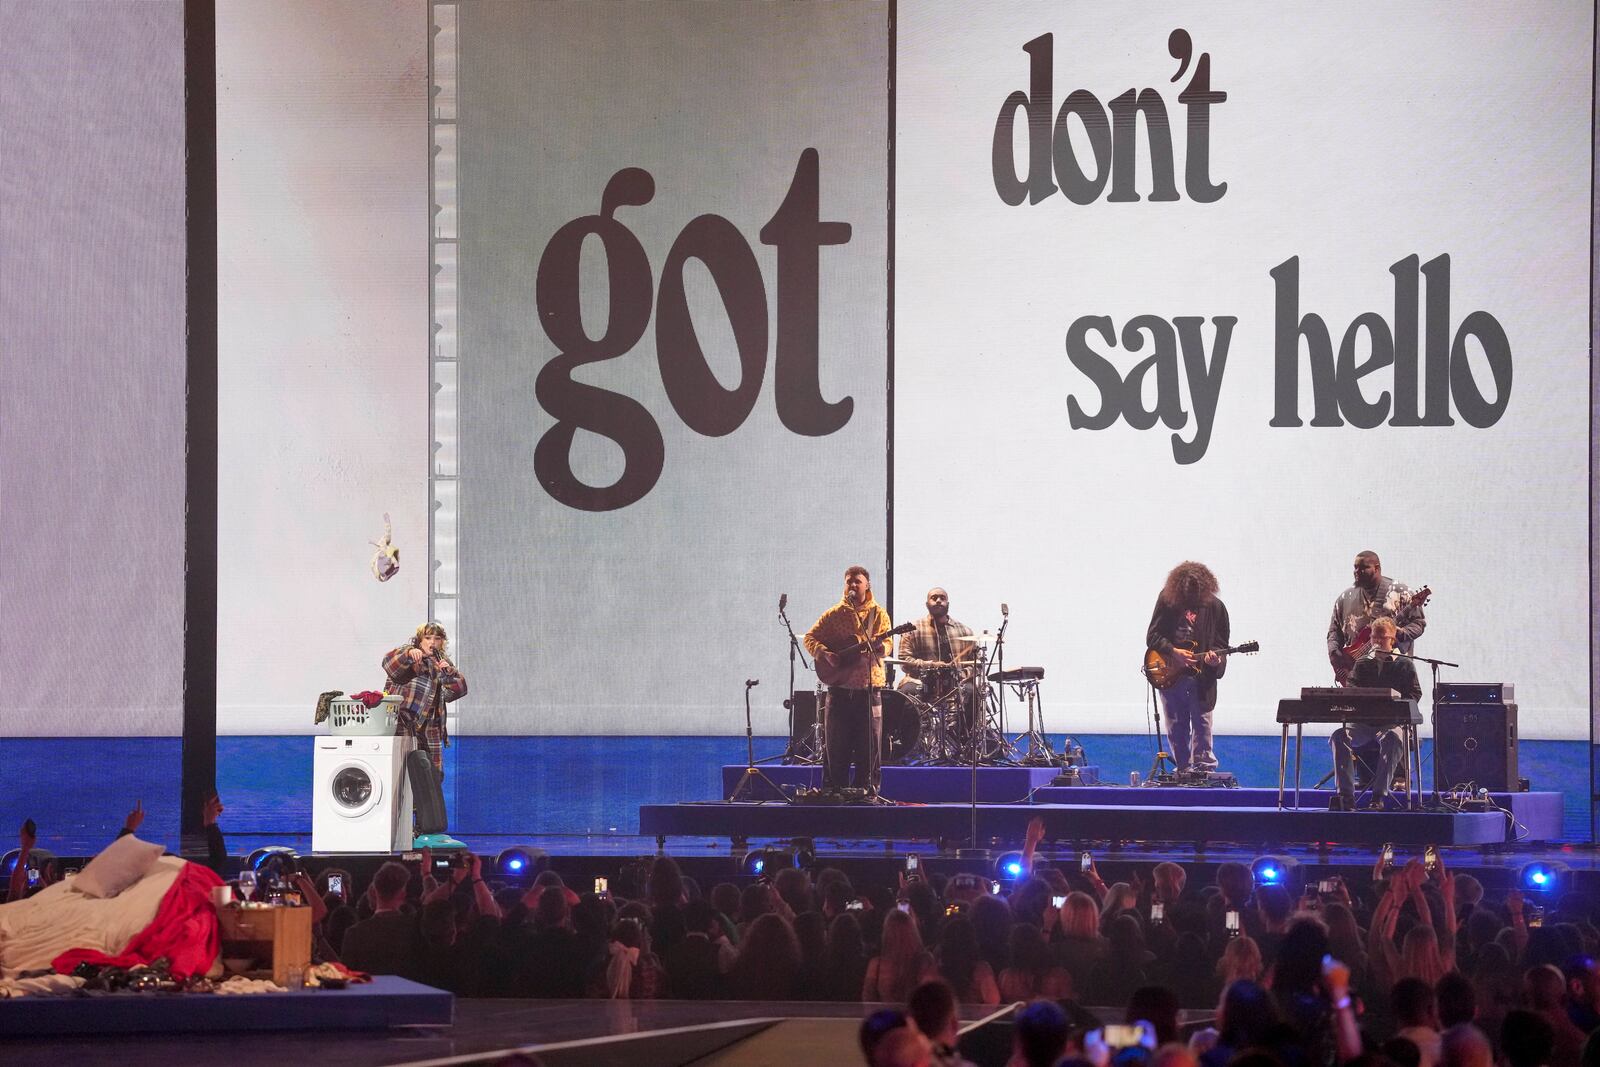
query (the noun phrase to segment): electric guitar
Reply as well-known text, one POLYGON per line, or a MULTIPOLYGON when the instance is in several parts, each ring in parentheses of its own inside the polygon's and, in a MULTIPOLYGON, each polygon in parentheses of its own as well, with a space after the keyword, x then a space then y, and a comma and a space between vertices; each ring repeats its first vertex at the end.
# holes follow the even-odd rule
MULTIPOLYGON (((1356 634, 1350 643, 1341 650, 1348 661, 1347 665, 1333 667, 1336 685, 1346 686, 1348 677, 1355 663, 1372 648, 1370 623, 1356 634)), ((1407 596, 1401 597, 1395 612, 1396 616, 1411 608, 1419 608, 1425 605, 1431 594, 1431 589, 1426 585, 1407 596)))
MULTIPOLYGON (((1168 655, 1154 649, 1148 649, 1145 655, 1142 671, 1156 690, 1166 690, 1182 679, 1185 675, 1198 672, 1201 665, 1201 654, 1197 653, 1192 665, 1176 654, 1168 655)), ((1252 654, 1259 651, 1259 641, 1250 641, 1236 646, 1210 650, 1223 657, 1233 654, 1252 654)))
POLYGON ((816 671, 819 680, 826 685, 839 685, 845 683, 859 666, 862 658, 871 649, 878 647, 884 639, 911 632, 915 629, 915 623, 908 622, 863 641, 858 641, 842 649, 832 649, 815 657, 816 671))

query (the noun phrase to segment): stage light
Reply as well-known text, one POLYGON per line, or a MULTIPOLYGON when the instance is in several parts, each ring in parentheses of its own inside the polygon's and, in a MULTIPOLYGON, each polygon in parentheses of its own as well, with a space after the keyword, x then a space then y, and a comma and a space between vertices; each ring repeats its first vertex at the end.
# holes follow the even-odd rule
POLYGON ((1519 883, 1525 891, 1544 893, 1558 892, 1565 885, 1570 869, 1567 865, 1559 861, 1536 861, 1526 865, 1520 870, 1519 883))
POLYGON ((515 846, 501 850, 494 861, 494 870, 500 876, 512 879, 530 877, 535 873, 537 849, 515 846))
MULTIPOLYGON (((6 882, 14 871, 20 855, 20 849, 12 849, 0 857, 0 891, 4 890, 6 882)), ((49 850, 36 847, 30 853, 29 866, 35 870, 41 870, 48 864, 56 860, 55 854, 49 850)))
POLYGON ((779 870, 796 865, 797 856, 788 850, 768 848, 749 851, 743 859, 741 866, 743 874, 749 877, 770 877, 776 874, 779 870))
POLYGON ((542 872, 547 865, 547 856, 543 850, 529 846, 513 846, 502 850, 497 856, 494 862, 494 872, 500 877, 513 880, 531 878, 542 872))
POLYGON ((1027 873, 1027 865, 1023 854, 1019 852, 1009 852, 1002 855, 997 862, 996 869, 997 876, 1001 881, 1010 882, 1020 879, 1027 873))
POLYGON ((1269 855, 1257 858, 1252 865, 1252 873, 1256 886, 1276 885, 1290 888, 1299 862, 1290 857, 1269 855))
POLYGON ((280 863, 286 860, 298 860, 298 854, 293 848, 286 846, 265 846, 250 853, 245 864, 246 868, 258 872, 276 857, 280 863))

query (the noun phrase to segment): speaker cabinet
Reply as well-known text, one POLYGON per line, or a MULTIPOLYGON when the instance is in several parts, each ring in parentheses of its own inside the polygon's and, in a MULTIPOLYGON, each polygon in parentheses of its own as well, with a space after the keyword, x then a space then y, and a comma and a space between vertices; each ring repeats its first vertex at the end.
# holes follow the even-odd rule
POLYGON ((818 695, 816 690, 794 690, 788 703, 792 714, 792 729, 790 743, 790 752, 799 747, 812 745, 815 741, 814 728, 819 720, 818 695))
POLYGON ((1515 703, 1440 704, 1434 726, 1434 762, 1437 789, 1444 791, 1469 782, 1494 792, 1507 792, 1516 790, 1518 775, 1518 709, 1515 703))

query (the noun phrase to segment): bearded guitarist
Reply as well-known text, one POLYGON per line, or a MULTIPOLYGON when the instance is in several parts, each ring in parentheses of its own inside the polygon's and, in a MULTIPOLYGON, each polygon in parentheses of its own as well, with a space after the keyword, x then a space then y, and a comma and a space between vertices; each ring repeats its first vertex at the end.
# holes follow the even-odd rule
POLYGON ((892 650, 891 623, 888 612, 873 598, 868 570, 856 564, 846 569, 843 599, 825 612, 807 632, 802 642, 816 660, 819 677, 829 685, 826 701, 824 783, 829 789, 850 786, 852 764, 855 769, 855 784, 874 794, 878 792, 881 743, 881 690, 886 681, 882 659, 892 650))
POLYGON ((1344 685, 1354 664, 1370 646, 1371 623, 1379 617, 1392 619, 1396 626, 1396 650, 1410 655, 1415 640, 1423 633, 1426 623, 1423 608, 1429 594, 1427 587, 1413 593, 1405 586, 1383 575, 1378 554, 1366 549, 1354 559, 1354 584, 1336 598, 1326 638, 1329 657, 1337 684, 1344 685))

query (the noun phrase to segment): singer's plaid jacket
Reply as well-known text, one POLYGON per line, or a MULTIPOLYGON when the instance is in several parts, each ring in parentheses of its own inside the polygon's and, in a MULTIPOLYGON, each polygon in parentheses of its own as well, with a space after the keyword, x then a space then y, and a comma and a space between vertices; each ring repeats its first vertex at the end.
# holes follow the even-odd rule
POLYGON ((432 661, 427 658, 415 665, 408 656, 415 645, 409 643, 391 651, 384 656, 382 664, 388 679, 384 693, 402 695, 402 700, 397 715, 402 726, 412 733, 431 727, 437 727, 440 741, 448 743, 444 730, 444 705, 467 695, 466 679, 451 666, 435 670, 432 661))

